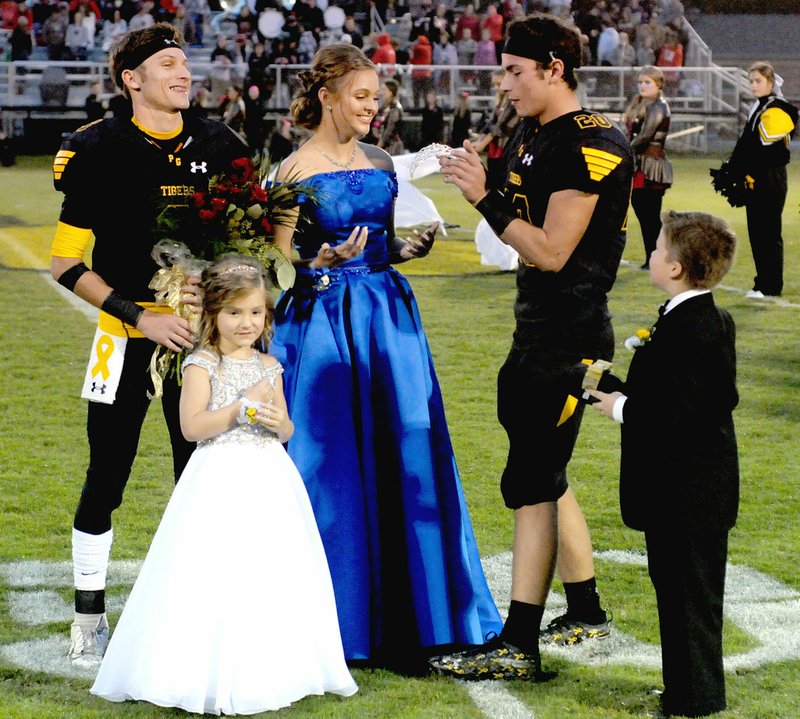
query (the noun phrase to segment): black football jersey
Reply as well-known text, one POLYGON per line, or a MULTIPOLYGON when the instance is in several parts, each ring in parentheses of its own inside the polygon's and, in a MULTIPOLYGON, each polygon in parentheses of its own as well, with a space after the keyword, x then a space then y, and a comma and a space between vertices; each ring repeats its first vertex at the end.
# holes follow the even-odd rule
POLYGON ((252 155, 243 140, 222 123, 186 117, 180 135, 167 140, 150 137, 129 120, 107 119, 84 125, 65 139, 54 163, 54 187, 65 194, 59 220, 72 226, 91 230, 95 237, 91 268, 125 298, 137 301, 153 301, 153 292, 147 285, 158 268, 151 256, 153 245, 161 239, 192 240, 181 236, 163 237, 158 230, 156 220, 164 208, 170 205, 188 206, 194 192, 206 190, 211 177, 228 168, 234 159, 252 155))
POLYGON ((533 118, 523 121, 506 149, 503 192, 511 202, 518 216, 538 228, 543 226, 550 196, 559 191, 572 189, 598 195, 598 200, 588 227, 566 264, 559 272, 546 271, 521 263, 517 273, 516 326, 513 343, 515 348, 523 350, 540 349, 570 357, 577 355, 591 357, 591 339, 604 330, 610 321, 605 297, 614 282, 626 239, 626 220, 631 188, 633 161, 628 139, 601 114, 581 110, 566 114, 541 126, 533 118))

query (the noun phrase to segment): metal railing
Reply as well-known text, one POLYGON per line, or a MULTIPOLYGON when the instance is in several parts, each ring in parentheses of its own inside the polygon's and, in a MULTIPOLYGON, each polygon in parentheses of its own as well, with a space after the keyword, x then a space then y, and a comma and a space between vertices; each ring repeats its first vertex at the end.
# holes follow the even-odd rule
MULTIPOLYGON (((106 90, 112 88, 107 65, 103 63, 30 61, 0 64, 0 105, 5 113, 42 111, 55 116, 60 111, 73 117, 81 111, 92 84, 99 81, 106 90), (48 105, 43 86, 47 81, 46 70, 53 67, 63 68, 68 100, 64 105, 48 105)), ((740 130, 742 100, 748 97, 745 72, 737 67, 721 67, 712 65, 664 69, 668 79, 665 94, 671 106, 674 124, 682 125, 678 130, 695 129, 685 135, 695 149, 704 149, 703 139, 711 125, 726 124, 735 135, 740 130)), ((491 77, 498 68, 483 66, 446 66, 394 65, 377 68, 382 78, 393 77, 401 82, 400 99, 407 112, 422 106, 424 91, 433 88, 446 111, 453 108, 459 95, 465 91, 470 92, 472 108, 478 110, 492 108, 491 77), (430 78, 419 78, 420 71, 430 71, 430 78)), ((638 69, 603 66, 580 68, 579 73, 579 96, 584 107, 607 113, 617 120, 635 91, 638 69)), ((229 85, 243 82, 248 67, 243 63, 228 66, 226 71, 212 62, 192 60, 193 86, 208 85, 217 101, 229 85)), ((296 75, 308 65, 274 65, 269 68, 274 88, 265 108, 273 113, 286 111, 299 81, 296 75)))

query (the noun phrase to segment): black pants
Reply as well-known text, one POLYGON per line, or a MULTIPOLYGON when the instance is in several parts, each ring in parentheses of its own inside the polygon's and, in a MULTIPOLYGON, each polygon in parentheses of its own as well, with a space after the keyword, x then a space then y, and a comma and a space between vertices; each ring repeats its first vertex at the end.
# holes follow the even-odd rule
POLYGON ((693 717, 704 716, 726 709, 725 684, 722 649, 723 599, 727 551, 727 531, 683 534, 673 529, 668 531, 645 531, 649 573, 656 592, 662 650, 662 671, 665 690, 662 699, 664 711, 670 714, 693 717))
MULTIPOLYGON (((111 513, 122 504, 123 493, 137 452, 141 428, 150 404, 146 393, 152 389, 149 372, 149 361, 156 346, 152 341, 132 338, 127 343, 122 374, 114 403, 110 405, 88 402, 87 434, 90 450, 90 459, 85 481, 74 519, 74 528, 85 533, 99 535, 111 530, 111 513)), ((179 414, 180 389, 175 378, 165 380, 162 407, 171 440, 175 481, 179 478, 195 447, 184 439, 180 429, 179 414)))
POLYGON ((752 197, 748 199, 746 206, 747 226, 756 272, 753 289, 761 291, 766 295, 780 295, 783 287, 783 259, 782 214, 787 193, 787 172, 785 166, 767 169, 754 176, 755 180, 752 197))
POLYGON ((641 228, 645 253, 645 264, 649 264, 650 256, 655 249, 658 236, 662 225, 660 217, 663 198, 666 190, 660 189, 644 189, 632 190, 631 203, 641 228))

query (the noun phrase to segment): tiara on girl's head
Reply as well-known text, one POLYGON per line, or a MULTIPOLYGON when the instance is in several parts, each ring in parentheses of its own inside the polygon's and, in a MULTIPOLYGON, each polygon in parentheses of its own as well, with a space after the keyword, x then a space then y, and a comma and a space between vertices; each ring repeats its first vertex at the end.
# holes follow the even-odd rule
POLYGON ((260 271, 256 268, 252 266, 248 265, 236 265, 219 272, 220 276, 232 273, 241 272, 246 272, 256 274, 260 274, 260 271))

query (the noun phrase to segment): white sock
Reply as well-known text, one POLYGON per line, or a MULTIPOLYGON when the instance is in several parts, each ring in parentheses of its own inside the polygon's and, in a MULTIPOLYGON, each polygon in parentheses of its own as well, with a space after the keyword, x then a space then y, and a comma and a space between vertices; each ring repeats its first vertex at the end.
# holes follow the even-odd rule
POLYGON ((73 567, 75 588, 79 590, 92 591, 97 591, 105 589, 110 552, 113 539, 113 529, 99 535, 94 535, 79 531, 73 528, 72 537, 73 567))
POLYGON ((95 614, 87 614, 75 612, 74 619, 74 623, 83 627, 86 631, 90 631, 99 628, 101 621, 105 618, 105 613, 95 614))

